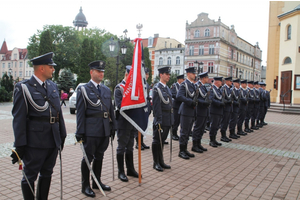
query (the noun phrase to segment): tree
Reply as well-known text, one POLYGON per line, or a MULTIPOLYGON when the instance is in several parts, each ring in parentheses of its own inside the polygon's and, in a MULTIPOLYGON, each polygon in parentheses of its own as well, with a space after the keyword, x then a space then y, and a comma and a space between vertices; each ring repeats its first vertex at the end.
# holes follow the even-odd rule
POLYGON ((39 47, 39 55, 42 55, 46 53, 51 52, 53 51, 51 35, 49 30, 46 30, 41 33, 41 37, 39 47))
POLYGON ((145 67, 147 67, 149 71, 149 77, 147 81, 149 85, 151 85, 152 79, 152 71, 151 62, 150 58, 149 51, 148 47, 144 47, 146 48, 143 48, 144 58, 145 67))
POLYGON ((11 75, 9 77, 6 72, 5 75, 4 73, 1 80, 0 97, 0 102, 4 102, 11 101, 13 93, 13 87, 14 89, 13 83, 13 79, 11 75))
POLYGON ((68 93, 69 89, 72 88, 74 89, 76 86, 76 81, 75 81, 73 73, 68 69, 66 69, 62 71, 58 79, 57 84, 59 90, 63 90, 68 93))
POLYGON ((88 37, 83 40, 82 46, 80 52, 80 59, 79 64, 76 70, 78 76, 77 80, 77 84, 81 83, 85 83, 89 81, 91 77, 90 76, 90 72, 89 74, 90 69, 88 66, 89 63, 93 61, 94 61, 94 49, 93 42, 89 41, 88 37))

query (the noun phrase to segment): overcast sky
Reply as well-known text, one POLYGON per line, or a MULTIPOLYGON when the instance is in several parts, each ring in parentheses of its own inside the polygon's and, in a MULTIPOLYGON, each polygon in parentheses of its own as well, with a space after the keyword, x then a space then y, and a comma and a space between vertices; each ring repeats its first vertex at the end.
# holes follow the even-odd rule
POLYGON ((78 13, 81 5, 88 22, 88 28, 99 27, 119 36, 123 34, 124 29, 128 29, 128 36, 132 39, 136 38, 138 33, 136 27, 138 23, 143 24, 142 34, 142 38, 147 38, 157 33, 162 37, 170 37, 178 40, 179 42, 184 43, 185 37, 185 30, 186 20, 190 24, 202 12, 209 13, 208 17, 217 21, 220 16, 222 22, 228 26, 234 25, 238 36, 244 39, 254 45, 257 41, 263 53, 263 60, 262 65, 265 65, 267 56, 269 5, 269 1, 263 0, 239 0, 233 1, 217 0, 153 0, 151 1, 135 0, 54 0, 50 1, 38 0, 15 0, 6 2, 1 4, 0 21, 0 41, 6 40, 9 51, 15 47, 22 48, 26 48, 28 43, 28 38, 34 34, 46 24, 55 25, 73 26, 73 21, 78 13))

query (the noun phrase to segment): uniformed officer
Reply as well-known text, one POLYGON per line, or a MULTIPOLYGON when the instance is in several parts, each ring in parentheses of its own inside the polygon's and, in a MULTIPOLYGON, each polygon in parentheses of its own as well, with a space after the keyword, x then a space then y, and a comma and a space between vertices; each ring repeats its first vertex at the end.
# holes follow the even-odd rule
POLYGON ((184 74, 177 76, 177 82, 172 84, 171 89, 173 101, 174 120, 174 125, 172 127, 172 139, 175 140, 179 140, 179 137, 177 133, 179 124, 180 124, 180 116, 178 112, 181 104, 180 100, 179 102, 176 97, 179 90, 180 85, 184 80, 184 74))
POLYGON ((247 133, 253 132, 253 130, 249 129, 249 125, 250 119, 254 118, 253 117, 254 103, 255 100, 253 88, 253 81, 248 81, 247 84, 248 82, 248 86, 247 88, 248 92, 247 97, 248 95, 248 104, 245 120, 245 132, 249 132, 247 133))
POLYGON ((127 182, 128 180, 127 176, 125 175, 124 168, 124 155, 125 153, 125 158, 127 170, 127 175, 129 176, 138 177, 138 173, 136 171, 134 167, 133 158, 133 154, 134 138, 137 133, 138 132, 136 128, 121 115, 118 112, 120 110, 124 91, 127 78, 129 74, 131 67, 132 66, 128 65, 125 72, 124 78, 121 83, 118 84, 115 88, 114 94, 115 104, 118 110, 116 116, 117 118, 117 131, 118 143, 117 152, 118 174, 118 178, 122 181, 127 182))
POLYGON ((209 145, 213 147, 217 147, 222 145, 221 143, 217 142, 216 138, 217 132, 220 126, 223 114, 223 109, 225 105, 220 88, 222 84, 222 81, 223 77, 214 77, 214 81, 210 95, 210 99, 212 102, 210 108, 211 125, 210 136, 210 141, 209 145))
POLYGON ((208 150, 202 146, 201 143, 202 137, 204 133, 205 129, 206 122, 208 117, 209 111, 208 107, 209 107, 211 102, 209 99, 209 94, 207 89, 205 85, 203 85, 208 83, 208 72, 204 72, 198 75, 200 79, 197 83, 199 92, 198 99, 197 112, 196 110, 197 115, 195 123, 193 130, 193 136, 192 134, 193 140, 193 144, 192 151, 196 152, 201 153, 208 150))
POLYGON ((243 132, 242 128, 246 115, 248 103, 247 95, 248 97, 247 84, 247 80, 243 80, 241 81, 240 94, 240 101, 238 114, 237 129, 237 135, 241 135, 243 136, 247 135, 247 133, 243 132))
POLYGON ((188 142, 190 133, 194 122, 194 119, 196 115, 196 107, 197 103, 196 88, 194 81, 196 76, 196 72, 194 67, 190 67, 185 69, 187 74, 187 78, 181 84, 179 88, 179 90, 176 97, 178 101, 182 102, 179 109, 180 119, 180 135, 179 142, 180 148, 179 157, 183 158, 184 159, 188 159, 191 157, 195 157, 195 155, 190 153, 187 149, 188 142))
POLYGON ((153 168, 158 171, 163 171, 163 169, 170 169, 171 167, 164 163, 163 152, 163 148, 164 146, 163 141, 165 141, 172 126, 174 122, 173 110, 172 105, 172 94, 170 88, 166 85, 170 78, 171 68, 167 66, 167 67, 158 68, 160 80, 160 82, 155 85, 153 89, 153 113, 154 117, 153 122, 153 140, 152 144, 153 164, 153 168))
MULTIPOLYGON (((103 157, 109 143, 109 137, 114 137, 116 124, 112 102, 110 89, 101 83, 103 79, 104 75, 105 62, 99 60, 89 63, 91 80, 86 84, 78 88, 77 97, 77 124, 76 137, 77 141, 82 140, 89 163, 93 162, 92 168, 103 190, 108 191, 112 189, 108 186, 103 184, 100 179, 102 170, 103 157)), ((95 197, 95 193, 90 187, 90 172, 84 158, 83 158, 81 162, 82 191, 86 196, 95 197)), ((93 179, 92 189, 99 189, 97 185, 93 179)))
MULTIPOLYGON (((226 142, 228 142, 233 141, 226 136, 226 131, 228 127, 230 118, 230 115, 232 111, 232 96, 231 91, 232 81, 232 77, 226 77, 228 78, 223 78, 225 79, 225 83, 222 87, 221 89, 220 89, 224 99, 223 102, 225 103, 223 111, 223 115, 221 123, 221 141, 226 142)), ((236 139, 235 137, 234 139, 236 139)))
POLYGON ((266 112, 264 110, 265 108, 266 94, 264 89, 263 88, 264 83, 263 82, 259 82, 259 88, 258 88, 260 96, 259 110, 258 111, 256 125, 257 126, 260 128, 263 127, 263 123, 262 122, 264 113, 266 112))
MULTIPOLYGON (((51 182, 51 178, 56 161, 58 151, 63 149, 64 142, 66 135, 66 129, 60 105, 59 91, 57 85, 50 80, 54 71, 55 64, 52 59, 53 53, 51 52, 31 59, 34 69, 34 73, 30 79, 17 83, 15 87, 12 112, 13 118, 13 127, 15 139, 14 145, 18 155, 24 164, 24 171, 30 184, 29 185, 24 176, 21 182, 21 186, 24 200, 33 200, 34 198, 31 188, 34 190, 34 183, 39 173, 39 178, 36 195, 37 199, 47 199, 51 182)), ((13 164, 18 161, 17 155, 14 153, 11 155, 13 164)))
POLYGON ((258 115, 260 106, 260 94, 258 81, 255 81, 254 84, 254 89, 253 87, 254 95, 254 99, 255 99, 254 103, 253 118, 251 120, 251 129, 258 130, 259 128, 256 123, 258 119, 258 115))
POLYGON ((230 133, 229 137, 233 139, 237 139, 241 137, 235 133, 235 129, 237 124, 239 111, 240 105, 240 96, 241 98, 240 89, 240 79, 236 79, 234 80, 233 81, 234 86, 231 90, 232 98, 233 101, 232 106, 232 111, 230 116, 229 127, 230 133))
MULTIPOLYGON (((147 89, 147 103, 149 114, 150 116, 152 108, 151 107, 151 97, 149 95, 150 89, 150 87, 147 81, 146 83, 147 89)), ((144 137, 144 136, 141 132, 141 150, 147 149, 151 148, 145 144, 143 139, 144 137)), ((146 78, 146 82, 149 76, 149 69, 146 67, 144 67, 146 78)), ((135 135, 136 143, 136 149, 138 149, 138 130, 135 135)))
POLYGON ((270 108, 270 91, 272 90, 268 91, 266 89, 266 84, 265 82, 262 86, 265 92, 266 98, 266 100, 264 106, 264 112, 262 120, 262 124, 264 125, 268 125, 264 120, 268 109, 270 108))

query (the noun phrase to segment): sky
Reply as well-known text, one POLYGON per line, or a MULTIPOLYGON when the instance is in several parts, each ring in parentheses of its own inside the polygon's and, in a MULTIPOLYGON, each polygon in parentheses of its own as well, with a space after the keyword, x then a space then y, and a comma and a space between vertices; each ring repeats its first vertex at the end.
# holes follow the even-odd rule
POLYGON ((186 22, 190 23, 197 19, 197 15, 203 12, 208 13, 208 17, 216 21, 220 17, 222 22, 228 26, 234 25, 237 35, 255 46, 257 41, 262 51, 262 65, 266 65, 268 39, 269 1, 265 0, 231 0, 227 1, 223 0, 179 0, 155 0, 149 1, 139 0, 54 0, 50 1, 40 0, 15 0, 6 2, 1 4, 0 21, 0 46, 5 39, 9 50, 11 50, 15 47, 22 48, 26 48, 28 44, 29 38, 39 30, 42 30, 44 25, 54 25, 73 26, 73 21, 78 13, 81 5, 88 22, 88 28, 100 28, 119 36, 123 35, 123 30, 128 29, 127 36, 133 39, 139 36, 136 27, 139 23, 143 25, 141 33, 141 38, 147 38, 157 33, 161 37, 168 37, 173 38, 184 44, 186 22))

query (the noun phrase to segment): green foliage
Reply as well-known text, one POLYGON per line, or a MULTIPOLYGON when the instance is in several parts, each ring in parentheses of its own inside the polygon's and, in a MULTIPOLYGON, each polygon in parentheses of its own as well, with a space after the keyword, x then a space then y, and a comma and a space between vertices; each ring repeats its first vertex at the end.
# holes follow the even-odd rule
POLYGON ((75 81, 73 73, 68 69, 64 70, 63 70, 60 75, 57 82, 58 88, 59 90, 63 90, 68 93, 70 88, 71 88, 75 89, 76 85, 76 81, 75 81))
POLYGON ((146 48, 143 48, 144 57, 144 61, 145 67, 147 67, 149 71, 149 78, 147 80, 148 84, 151 85, 152 79, 152 71, 151 62, 150 58, 149 51, 148 47, 144 47, 146 48))
POLYGON ((80 59, 79 64, 76 70, 77 75, 78 73, 77 84, 81 83, 85 83, 89 81, 91 77, 90 76, 90 72, 89 74, 90 69, 88 66, 89 63, 93 61, 94 61, 94 48, 93 43, 91 40, 90 42, 88 38, 85 38, 82 44, 82 46, 80 52, 80 59))
MULTIPOLYGON (((173 83, 177 82, 177 74, 172 72, 170 78, 171 79, 167 82, 167 86, 170 88, 171 87, 173 83)), ((155 84, 159 82, 160 80, 159 76, 157 76, 154 78, 154 82, 153 83, 155 84)))
POLYGON ((11 101, 13 93, 14 86, 13 83, 13 79, 11 75, 9 77, 6 72, 5 75, 4 73, 1 80, 0 95, 0 102, 6 102, 11 101))
POLYGON ((50 31, 48 30, 46 30, 42 32, 41 35, 40 43, 39 47, 38 51, 39 49, 39 55, 42 55, 46 53, 54 51, 53 50, 52 45, 52 41, 50 31))

